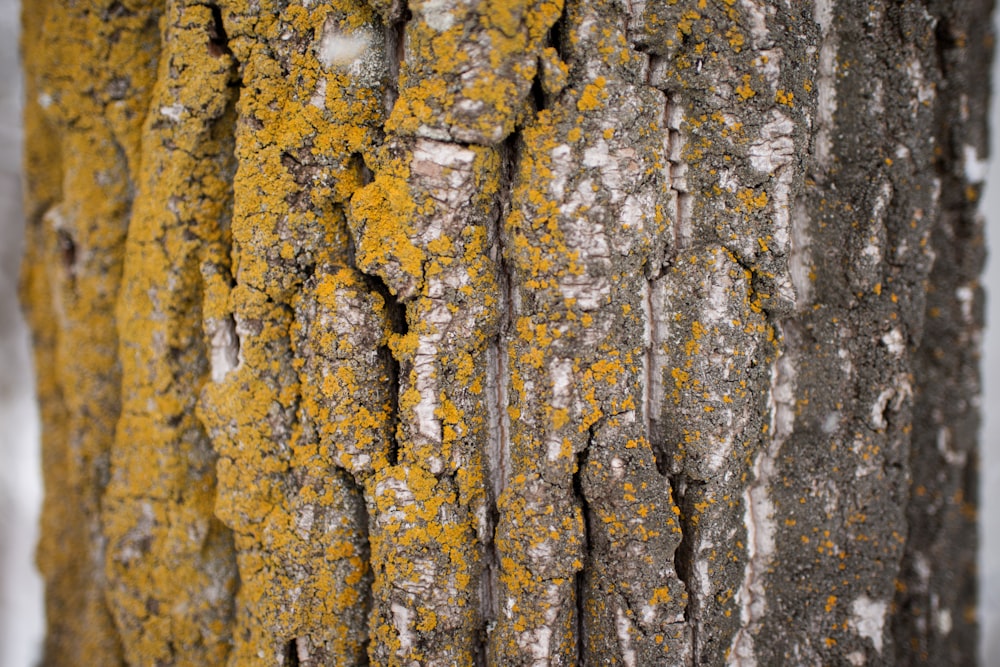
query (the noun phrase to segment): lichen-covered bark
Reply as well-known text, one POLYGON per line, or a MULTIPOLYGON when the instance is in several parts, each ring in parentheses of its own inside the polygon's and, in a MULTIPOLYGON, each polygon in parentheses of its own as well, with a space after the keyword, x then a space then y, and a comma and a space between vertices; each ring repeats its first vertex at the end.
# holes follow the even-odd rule
POLYGON ((162 12, 158 2, 137 2, 126 8, 118 3, 25 3, 25 54, 30 100, 27 110, 30 132, 40 140, 27 151, 29 238, 24 271, 29 320, 37 334, 40 401, 46 425, 43 460, 47 494, 43 510, 39 565, 47 582, 46 597, 51 630, 46 641, 45 660, 52 664, 112 664, 121 661, 122 644, 105 599, 109 584, 105 572, 106 539, 101 526, 102 495, 112 475, 110 458, 120 409, 122 381, 115 313, 141 151, 140 132, 154 81, 159 50, 156 27, 162 12))
POLYGON ((206 287, 200 268, 225 237, 231 206, 227 176, 232 173, 233 59, 222 50, 204 59, 219 29, 209 7, 187 2, 169 2, 163 18, 163 50, 143 132, 141 166, 129 229, 117 315, 123 400, 111 455, 112 474, 103 501, 103 531, 107 541, 108 601, 120 631, 126 660, 131 663, 155 662, 220 663, 231 644, 232 598, 236 585, 232 537, 213 514, 216 492, 214 450, 194 412, 199 389, 210 373, 210 344, 202 331, 203 311, 200 294, 206 287))
POLYGON ((379 19, 371 10, 354 2, 324 3, 311 7, 250 6, 223 2, 217 10, 241 77, 235 147, 237 166, 233 179, 232 290, 213 295, 206 307, 218 312, 219 351, 211 382, 205 386, 200 412, 219 456, 216 513, 233 532, 240 580, 229 664, 352 664, 363 658, 370 568, 363 499, 356 483, 337 466, 334 450, 315 441, 324 419, 302 388, 323 380, 310 374, 309 356, 295 342, 298 329, 312 325, 304 314, 315 306, 300 301, 323 293, 306 290, 307 282, 350 264, 350 251, 343 209, 362 179, 361 154, 372 150, 382 116, 381 97, 387 66, 378 52, 367 54, 354 80, 340 62, 326 60, 319 44, 325 33, 366 34, 379 28, 379 19))
POLYGON ((645 1, 153 0, 25 3, 28 252, 22 291, 35 334, 47 488, 39 561, 48 584, 48 664, 415 665, 967 664, 975 659, 975 443, 982 238, 976 206, 982 179, 990 3, 709 0, 645 1))

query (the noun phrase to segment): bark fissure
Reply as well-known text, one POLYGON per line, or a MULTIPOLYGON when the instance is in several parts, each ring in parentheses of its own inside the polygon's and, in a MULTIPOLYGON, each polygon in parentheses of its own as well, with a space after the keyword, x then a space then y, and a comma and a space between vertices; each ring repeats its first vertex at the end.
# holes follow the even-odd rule
MULTIPOLYGON (((594 519, 584 488, 583 476, 586 469, 589 451, 594 442, 594 426, 588 430, 588 438, 586 446, 576 454, 576 465, 572 480, 573 490, 582 512, 582 525, 581 546, 584 554, 591 553, 590 536, 594 519)), ((574 576, 576 610, 575 611, 576 663, 584 667, 588 664, 588 652, 586 642, 587 611, 585 607, 589 597, 586 584, 586 578, 588 571, 588 563, 584 560, 583 566, 574 576)))
POLYGON ((389 14, 385 17, 386 21, 384 30, 385 52, 387 54, 388 72, 387 84, 385 88, 383 104, 386 118, 390 117, 399 95, 399 85, 400 65, 405 59, 405 41, 406 27, 412 16, 410 9, 400 2, 393 2, 389 14))
POLYGON ((487 369, 486 382, 489 429, 487 446, 485 450, 489 489, 483 583, 483 621, 485 630, 484 653, 479 659, 488 664, 492 631, 499 613, 500 595, 500 557, 497 545, 497 527, 500 516, 498 501, 507 485, 510 465, 510 445, 509 386, 510 360, 506 342, 512 333, 513 295, 512 282, 514 278, 508 266, 503 239, 502 222, 512 210, 511 190, 520 160, 520 131, 515 131, 505 140, 501 149, 500 186, 497 196, 496 216, 489 229, 489 253, 497 268, 499 318, 495 335, 490 339, 487 349, 487 369))
POLYGON ((221 8, 216 4, 210 3, 206 5, 211 9, 212 21, 208 31, 209 45, 209 53, 217 57, 223 55, 233 56, 225 28, 221 8))
MULTIPOLYGON (((683 156, 684 140, 681 131, 684 115, 682 106, 675 99, 674 94, 663 90, 665 100, 663 122, 668 130, 664 134, 664 155, 669 189, 672 195, 669 214, 672 221, 673 240, 671 247, 673 255, 691 245, 693 232, 691 219, 693 199, 689 193, 686 177, 688 166, 683 156)), ((667 268, 666 260, 661 271, 667 268)))
POLYGON ((769 494, 769 488, 775 481, 776 463, 794 424, 795 360, 803 344, 800 334, 796 331, 794 321, 781 326, 775 325, 783 344, 782 353, 774 363, 769 396, 769 423, 774 430, 773 438, 755 458, 753 466, 753 482, 745 488, 743 500, 746 514, 744 521, 747 528, 748 557, 744 577, 737 595, 740 602, 741 628, 733 638, 732 651, 734 665, 755 664, 753 637, 757 634, 767 608, 765 577, 772 564, 775 550, 775 508, 769 494))
POLYGON ((76 263, 77 259, 76 244, 72 236, 69 231, 60 229, 56 232, 58 245, 61 255, 63 266, 69 280, 70 285, 69 289, 72 290, 72 285, 76 271, 76 263))
MULTIPOLYGON (((387 453, 389 465, 398 465, 399 447, 398 435, 401 422, 399 404, 401 367, 389 344, 377 347, 377 354, 386 372, 386 394, 388 398, 388 412, 385 429, 389 440, 387 453)), ((394 336, 406 336, 408 330, 406 308, 378 275, 363 273, 367 287, 374 293, 381 297, 388 331, 394 336)), ((352 251, 349 265, 353 270, 358 270, 352 251)), ((355 245, 352 239, 351 248, 355 245)))
POLYGON ((300 663, 298 648, 298 639, 293 639, 288 642, 284 650, 284 659, 282 662, 282 667, 299 667, 300 663))
POLYGON ((656 429, 656 424, 660 419, 663 400, 663 382, 657 362, 658 357, 657 350, 663 342, 660 338, 660 328, 654 303, 655 277, 643 282, 642 305, 644 319, 643 344, 643 356, 642 409, 645 437, 650 444, 657 471, 666 478, 669 474, 670 465, 656 429))

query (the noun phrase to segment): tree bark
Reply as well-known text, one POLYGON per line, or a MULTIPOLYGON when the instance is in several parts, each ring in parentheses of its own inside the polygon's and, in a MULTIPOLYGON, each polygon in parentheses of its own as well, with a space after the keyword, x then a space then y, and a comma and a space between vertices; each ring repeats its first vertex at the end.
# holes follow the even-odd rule
POLYGON ((35 337, 46 491, 39 561, 47 586, 49 665, 582 665, 973 664, 976 659, 976 490, 983 224, 976 210, 984 173, 992 1, 565 0, 456 2, 364 0, 41 0, 24 4, 28 224, 22 295, 35 337))

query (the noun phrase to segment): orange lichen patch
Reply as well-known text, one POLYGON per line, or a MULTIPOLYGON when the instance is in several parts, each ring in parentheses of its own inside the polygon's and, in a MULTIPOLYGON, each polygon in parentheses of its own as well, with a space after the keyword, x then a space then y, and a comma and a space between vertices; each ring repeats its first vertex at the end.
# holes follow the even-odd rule
POLYGON ((762 191, 756 193, 751 189, 748 188, 738 191, 736 195, 741 204, 746 211, 750 212, 757 209, 761 209, 766 207, 768 203, 768 197, 766 192, 762 191))
POLYGON ((586 85, 576 103, 576 107, 580 112, 592 111, 598 108, 607 97, 607 93, 605 90, 606 81, 604 77, 597 77, 594 82, 586 85))
POLYGON ((396 293, 410 293, 414 288, 409 286, 422 279, 425 253, 410 240, 414 234, 410 222, 417 211, 417 206, 411 197, 407 183, 408 169, 402 164, 394 163, 379 170, 375 180, 356 194, 352 202, 351 219, 355 228, 354 237, 362 239, 358 249, 358 266, 364 271, 380 274, 396 293), (389 264, 398 272, 399 277, 389 273, 389 264))
MULTIPOLYGON (((400 94, 387 125, 388 131, 399 136, 420 136, 452 139, 486 145, 496 144, 513 131, 515 123, 523 116, 525 100, 535 77, 547 32, 562 11, 562 1, 545 2, 491 2, 476 8, 453 7, 446 12, 421 4, 413 7, 413 18, 406 27, 407 56, 402 63, 400 75, 400 94)), ((555 75, 559 67, 548 68, 551 85, 558 86, 555 75)))
POLYGON ((696 10, 686 10, 680 15, 680 19, 677 23, 676 29, 678 38, 682 38, 686 35, 690 35, 692 33, 694 22, 700 19, 701 15, 696 10))
POLYGON ((755 91, 750 84, 751 79, 751 75, 747 74, 744 74, 739 85, 736 88, 737 96, 744 101, 756 95, 755 91))

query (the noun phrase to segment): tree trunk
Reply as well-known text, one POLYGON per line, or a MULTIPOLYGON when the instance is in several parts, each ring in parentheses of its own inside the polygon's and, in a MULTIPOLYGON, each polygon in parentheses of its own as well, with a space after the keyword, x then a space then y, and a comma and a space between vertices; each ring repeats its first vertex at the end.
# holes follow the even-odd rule
POLYGON ((564 0, 463 2, 378 0, 37 0, 24 3, 28 244, 22 292, 34 333, 42 414, 46 495, 39 560, 47 585, 49 665, 654 665, 973 664, 976 653, 975 515, 983 241, 977 209, 985 150, 991 1, 564 0))

